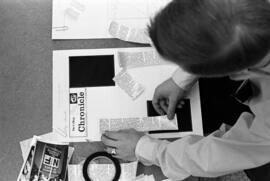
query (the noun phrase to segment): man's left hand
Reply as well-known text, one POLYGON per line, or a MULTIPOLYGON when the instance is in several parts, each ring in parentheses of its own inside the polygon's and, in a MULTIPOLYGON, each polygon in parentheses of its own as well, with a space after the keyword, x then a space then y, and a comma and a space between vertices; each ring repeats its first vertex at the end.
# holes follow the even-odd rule
POLYGON ((107 131, 102 135, 101 140, 105 145, 106 147, 106 151, 111 154, 113 149, 117 152, 113 156, 120 159, 127 161, 133 161, 137 160, 135 154, 135 150, 137 143, 139 140, 144 134, 143 132, 139 132, 133 129, 127 129, 129 130, 111 131, 107 131))

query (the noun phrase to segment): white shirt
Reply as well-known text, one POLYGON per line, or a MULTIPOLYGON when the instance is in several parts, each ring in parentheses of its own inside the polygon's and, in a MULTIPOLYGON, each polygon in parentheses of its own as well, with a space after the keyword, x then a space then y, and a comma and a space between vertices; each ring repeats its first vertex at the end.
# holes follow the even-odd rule
MULTIPOLYGON (((251 99, 248 103, 254 115, 246 112, 242 113, 236 123, 230 130, 226 132, 218 130, 206 137, 200 136, 187 136, 172 142, 152 138, 146 135, 139 140, 136 147, 135 153, 138 159, 144 164, 149 165, 153 164, 160 166, 165 176, 174 180, 182 180, 191 175, 205 177, 216 177, 245 169, 253 168, 270 162, 270 66, 269 55, 260 64, 258 68, 251 69, 231 76, 234 79, 245 79, 249 78, 258 91, 256 96, 251 99)), ((188 74, 184 77, 177 77, 177 70, 173 76, 173 80, 181 87, 191 86, 196 78, 188 74)))

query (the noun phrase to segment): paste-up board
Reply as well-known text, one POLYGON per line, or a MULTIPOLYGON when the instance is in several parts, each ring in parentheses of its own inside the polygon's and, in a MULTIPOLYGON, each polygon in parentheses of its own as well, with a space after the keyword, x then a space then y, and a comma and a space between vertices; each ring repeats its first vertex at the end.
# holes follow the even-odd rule
MULTIPOLYGON (((88 139, 91 141, 100 141, 101 134, 102 120, 108 120, 111 126, 120 127, 129 121, 140 120, 147 117, 158 116, 154 110, 151 101, 156 87, 171 76, 178 67, 175 65, 165 61, 159 63, 153 62, 152 65, 146 62, 151 59, 150 55, 157 56, 153 54, 154 49, 150 47, 145 48, 124 48, 102 49, 76 50, 59 50, 53 52, 53 130, 59 133, 65 137, 70 141, 84 141, 88 139), (133 97, 126 92, 113 81, 114 77, 122 71, 126 71, 134 81, 143 87, 143 91, 133 97), (144 61, 139 62, 137 57, 132 55, 140 55, 143 51, 145 54, 144 61), (131 66, 123 65, 124 61, 128 64, 135 64, 131 66), (126 53, 129 56, 121 56, 126 53)), ((154 137, 161 138, 172 138, 181 137, 192 134, 203 135, 199 90, 197 83, 193 88, 190 94, 186 97, 184 106, 177 110, 177 129, 167 130, 152 130, 149 134, 154 137)), ((136 93, 137 89, 133 89, 130 94, 136 93)), ((152 57, 151 61, 155 61, 158 59, 152 57)))

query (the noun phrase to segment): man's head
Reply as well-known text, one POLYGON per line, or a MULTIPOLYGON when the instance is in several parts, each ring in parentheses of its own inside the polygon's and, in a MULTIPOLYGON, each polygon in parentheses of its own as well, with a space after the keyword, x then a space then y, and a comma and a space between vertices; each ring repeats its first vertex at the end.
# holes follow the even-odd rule
POLYGON ((174 0, 159 13, 155 17, 151 22, 149 29, 149 34, 153 43, 160 55, 167 59, 176 63, 188 72, 202 76, 218 76, 231 74, 256 65, 267 53, 270 47, 270 4, 265 0, 174 0))

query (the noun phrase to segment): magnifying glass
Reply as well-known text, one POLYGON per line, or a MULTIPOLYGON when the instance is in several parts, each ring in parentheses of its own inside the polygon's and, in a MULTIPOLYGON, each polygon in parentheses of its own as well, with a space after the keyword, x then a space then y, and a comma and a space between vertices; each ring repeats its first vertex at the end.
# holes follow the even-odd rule
POLYGON ((96 152, 88 157, 85 161, 83 165, 83 176, 85 180, 86 181, 118 181, 120 177, 121 173, 121 169, 119 161, 110 154, 106 152, 96 152))

